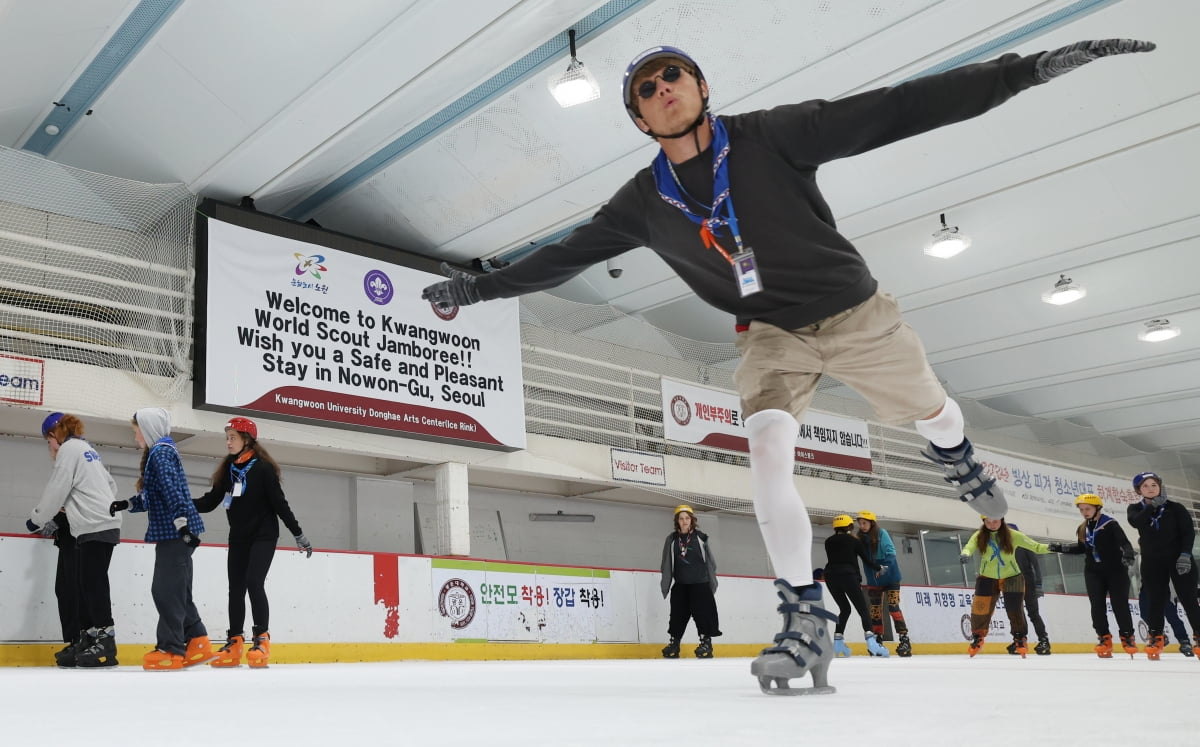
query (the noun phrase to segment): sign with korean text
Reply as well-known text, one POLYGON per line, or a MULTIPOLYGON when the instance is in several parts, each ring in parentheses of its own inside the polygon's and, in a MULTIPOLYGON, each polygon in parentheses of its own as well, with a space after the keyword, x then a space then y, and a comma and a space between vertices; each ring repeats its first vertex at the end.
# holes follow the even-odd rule
POLYGON ((524 641, 559 643, 589 643, 598 640, 598 632, 613 616, 617 606, 632 606, 633 599, 613 600, 609 570, 566 567, 546 567, 508 563, 433 558, 431 562, 433 630, 442 632, 451 640, 524 641))
MULTIPOLYGON (((735 394, 661 378, 664 437, 669 440, 745 452, 749 451, 739 399, 735 394)), ((796 461, 827 466, 867 471, 872 469, 868 423, 863 420, 834 415, 810 409, 805 414, 796 444, 796 461)))
POLYGON ((31 405, 43 405, 44 374, 45 362, 41 359, 21 356, 0 352, 0 401, 31 405))
POLYGON ((1047 465, 976 448, 976 457, 983 465, 986 473, 996 479, 1004 490, 1010 509, 1060 516, 1079 517, 1073 501, 1082 493, 1096 493, 1104 502, 1106 512, 1123 519, 1125 506, 1140 499, 1134 491, 1130 480, 1118 478, 1098 476, 1065 468, 1047 465))
POLYGON ((207 223, 207 281, 203 404, 271 413, 510 448, 525 447, 523 392, 517 301, 504 299, 442 313, 420 298, 423 287, 440 279, 435 275, 363 256, 257 231, 210 219, 207 223))

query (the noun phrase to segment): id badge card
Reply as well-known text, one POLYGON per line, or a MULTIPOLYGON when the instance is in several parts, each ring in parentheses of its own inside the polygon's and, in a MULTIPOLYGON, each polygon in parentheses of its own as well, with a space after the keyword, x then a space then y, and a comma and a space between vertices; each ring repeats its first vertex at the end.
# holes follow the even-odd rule
POLYGON ((244 483, 240 481, 233 483, 231 497, 239 497, 243 495, 244 487, 244 483))
POLYGON ((741 297, 746 297, 762 290, 762 285, 752 249, 747 250, 732 257, 735 277, 741 297))

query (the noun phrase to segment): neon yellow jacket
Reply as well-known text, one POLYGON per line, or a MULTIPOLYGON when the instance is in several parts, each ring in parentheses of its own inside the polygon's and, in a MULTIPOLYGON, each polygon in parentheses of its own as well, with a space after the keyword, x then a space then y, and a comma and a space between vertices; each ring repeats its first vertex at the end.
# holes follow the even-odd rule
MULTIPOLYGON (((1019 531, 1009 528, 1009 532, 1013 541, 1014 551, 1005 553, 993 537, 990 547, 984 549, 980 563, 979 576, 1000 579, 1021 575, 1021 571, 1015 559, 1015 547, 1024 547, 1038 554, 1046 554, 1050 552, 1048 545, 1034 541, 1019 531)), ((977 542, 980 532, 976 531, 963 548, 962 555, 967 556, 979 553, 977 542)))

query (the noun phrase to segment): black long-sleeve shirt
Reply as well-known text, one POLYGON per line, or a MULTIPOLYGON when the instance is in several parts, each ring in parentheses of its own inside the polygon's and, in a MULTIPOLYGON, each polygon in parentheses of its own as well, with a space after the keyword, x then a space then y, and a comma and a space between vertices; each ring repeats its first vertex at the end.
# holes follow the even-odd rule
MULTIPOLYGON (((657 253, 702 300, 735 316, 740 325, 759 320, 794 330, 855 306, 873 295, 878 285, 855 247, 837 231, 833 215, 816 183, 818 165, 861 153, 917 134, 983 114, 1033 85, 1035 56, 1006 55, 996 60, 972 65, 834 101, 816 100, 720 118, 728 132, 730 193, 744 243, 753 250, 763 290, 742 298, 731 267, 719 252, 704 248, 695 223, 659 196, 650 167, 637 172, 589 222, 558 243, 546 245, 504 269, 478 277, 476 286, 483 300, 512 297, 558 286, 588 267, 643 245, 657 253)), ((688 195, 709 206, 713 192, 712 148, 674 168, 688 195)), ((730 254, 737 250, 725 229, 718 239, 730 254)))
MULTIPOLYGON (((245 476, 245 487, 241 496, 233 497, 230 507, 226 511, 229 522, 229 543, 263 540, 278 540, 280 519, 294 536, 303 533, 285 497, 277 475, 269 464, 259 461, 249 468, 245 476)), ((194 501, 197 510, 203 513, 210 512, 223 503, 226 493, 231 490, 232 480, 227 473, 207 493, 194 501)))
POLYGON ((1168 499, 1160 508, 1151 507, 1142 500, 1129 505, 1127 515, 1129 523, 1139 531, 1139 544, 1144 560, 1173 560, 1183 553, 1191 554, 1195 538, 1195 528, 1189 512, 1182 504, 1168 499))
POLYGON ((1098 516, 1082 524, 1078 530, 1086 536, 1088 530, 1093 530, 1092 546, 1082 541, 1063 546, 1063 552, 1071 554, 1085 554, 1085 568, 1110 572, 1124 572, 1123 558, 1133 556, 1133 547, 1120 524, 1111 518, 1096 529, 1098 516))
POLYGON ((836 532, 825 540, 825 548, 827 556, 827 561, 824 571, 826 577, 832 576, 851 577, 857 580, 862 579, 859 570, 859 559, 867 566, 876 570, 881 566, 872 559, 864 542, 854 535, 848 532, 836 532))

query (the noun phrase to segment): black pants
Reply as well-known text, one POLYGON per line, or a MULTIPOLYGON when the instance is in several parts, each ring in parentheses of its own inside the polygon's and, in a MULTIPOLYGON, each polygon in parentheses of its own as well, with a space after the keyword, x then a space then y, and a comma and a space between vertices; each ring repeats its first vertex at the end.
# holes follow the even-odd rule
POLYGON ((860 579, 854 576, 834 575, 827 574, 825 578, 826 587, 838 606, 839 610, 838 619, 835 630, 835 634, 843 634, 850 616, 852 606, 859 616, 861 621, 863 631, 868 633, 871 629, 871 620, 867 605, 867 601, 860 585, 860 579))
POLYGON ((230 636, 244 633, 245 609, 245 597, 249 594, 253 623, 253 635, 259 635, 269 630, 269 604, 265 589, 265 581, 274 557, 276 541, 272 539, 249 542, 230 543, 228 552, 227 565, 229 590, 228 607, 230 636))
POLYGON ((80 629, 105 628, 114 624, 112 613, 108 572, 115 545, 106 542, 94 541, 83 541, 77 543, 76 556, 76 572, 79 600, 79 617, 80 629))
POLYGON ((58 550, 55 581, 55 588, 62 639, 64 643, 70 643, 77 637, 80 631, 78 588, 76 576, 76 539, 68 532, 60 529, 55 540, 58 550))
MULTIPOLYGON (((1189 640, 1187 630, 1179 616, 1176 604, 1168 599, 1164 606, 1164 619, 1166 624, 1170 626, 1179 643, 1189 640)), ((1147 597, 1147 588, 1143 584, 1139 596, 1139 612, 1142 619, 1146 621, 1146 612, 1148 608, 1147 597)))
POLYGON ((159 616, 156 647, 160 650, 181 655, 185 654, 188 641, 199 636, 206 636, 207 632, 192 598, 193 563, 192 558, 195 548, 189 547, 180 538, 155 543, 155 562, 151 587, 152 595, 159 616))
MULTIPOLYGON (((1133 634, 1133 624, 1128 602, 1130 585, 1128 573, 1123 566, 1113 569, 1105 569, 1090 565, 1085 568, 1084 577, 1085 585, 1089 599, 1093 627, 1098 636, 1111 635, 1108 622, 1106 599, 1111 600, 1111 605, 1118 627, 1118 634, 1133 634)), ((1162 605, 1159 604, 1159 620, 1161 626, 1162 605)))
POLYGON ((708 582, 696 584, 685 584, 675 583, 670 592, 670 615, 668 633, 672 639, 681 639, 690 619, 694 619, 698 635, 715 637, 723 634, 719 629, 718 614, 714 595, 708 582))
POLYGON ((1024 599, 1026 612, 1029 619, 1039 640, 1048 638, 1045 624, 1043 619, 1040 614, 1040 609, 1037 591, 1026 589, 1024 599))
POLYGON ((1164 611, 1169 595, 1169 587, 1173 586, 1179 601, 1185 612, 1194 634, 1200 634, 1200 606, 1197 601, 1197 577, 1196 566, 1193 562, 1189 572, 1181 575, 1175 572, 1175 558, 1147 558, 1143 555, 1142 568, 1142 583, 1146 590, 1146 599, 1147 607, 1143 615, 1151 634, 1159 634, 1163 633, 1164 611))

